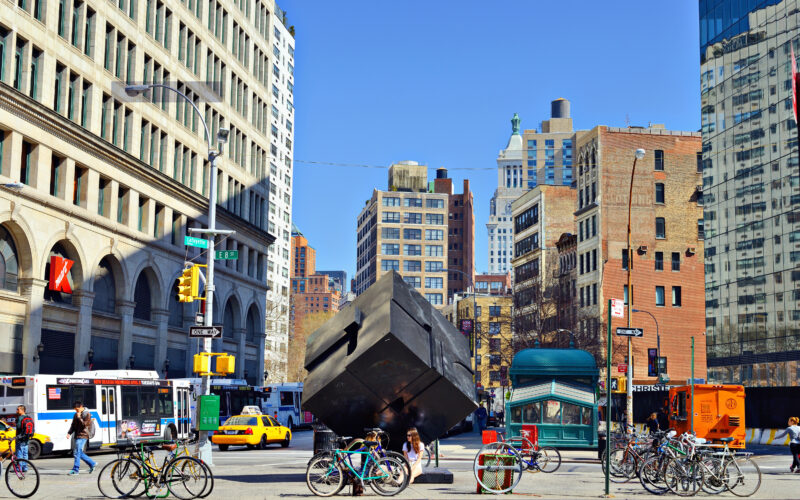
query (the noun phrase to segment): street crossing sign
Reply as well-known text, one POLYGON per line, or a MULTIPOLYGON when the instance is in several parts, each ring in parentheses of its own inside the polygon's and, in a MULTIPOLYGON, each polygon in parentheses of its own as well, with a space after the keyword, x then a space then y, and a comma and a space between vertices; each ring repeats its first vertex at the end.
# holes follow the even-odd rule
POLYGON ((209 327, 207 326, 194 326, 190 327, 189 336, 191 338, 222 338, 223 325, 214 325, 209 327))
POLYGON ((623 300, 619 299, 611 299, 612 304, 611 306, 612 312, 611 310, 612 317, 620 318, 624 318, 624 306, 625 304, 623 300))
POLYGON ((208 248, 208 240, 201 238, 194 237, 186 235, 184 241, 185 246, 189 246, 201 248, 208 248))
POLYGON ((215 251, 215 260, 238 260, 239 252, 238 250, 223 250, 221 251, 215 251))
POLYGON ((643 337, 643 329, 639 328, 628 328, 616 327, 616 335, 620 336, 639 337, 643 337))

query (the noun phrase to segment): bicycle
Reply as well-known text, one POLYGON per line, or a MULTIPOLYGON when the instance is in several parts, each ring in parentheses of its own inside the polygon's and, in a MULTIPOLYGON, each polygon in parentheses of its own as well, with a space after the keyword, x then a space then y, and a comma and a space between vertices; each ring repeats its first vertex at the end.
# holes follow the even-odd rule
POLYGON ((127 456, 121 456, 103 467, 98 477, 98 487, 104 496, 114 498, 103 484, 104 479, 109 478, 120 498, 140 496, 145 493, 149 498, 162 498, 171 494, 182 500, 189 500, 199 497, 206 492, 208 481, 207 468, 199 459, 189 456, 174 457, 174 453, 178 446, 176 444, 160 443, 155 446, 135 442, 131 447, 122 447, 121 451, 128 451, 127 456), (156 464, 154 451, 159 448, 168 451, 160 467, 156 464), (138 490, 141 485, 145 486, 142 492, 138 490))
POLYGON ((205 490, 198 495, 198 498, 205 498, 212 493, 214 485, 214 477, 210 468, 199 456, 198 450, 196 447, 194 453, 190 452, 188 444, 197 444, 197 442, 192 442, 189 440, 176 440, 177 449, 169 454, 173 458, 178 458, 184 456, 194 458, 198 460, 200 464, 205 470, 208 481, 205 490))
POLYGON ((506 439, 502 433, 498 433, 499 441, 485 445, 480 449, 473 462, 473 471, 478 484, 485 490, 494 493, 505 493, 512 490, 518 483, 524 471, 549 473, 554 472, 560 467, 561 461, 560 453, 556 448, 548 446, 542 447, 535 446, 525 437, 515 437, 506 439), (504 487, 506 474, 510 474, 509 483, 504 487), (499 472, 503 472, 502 484, 497 483, 501 480, 498 476, 499 472))
POLYGON ((5 482, 10 492, 14 495, 20 498, 28 498, 35 494, 39 486, 39 474, 37 468, 28 459, 20 459, 16 457, 11 445, 16 439, 3 437, 0 441, 5 441, 9 444, 7 449, 0 458, 0 467, 5 466, 5 482), (9 465, 5 465, 6 460, 10 461, 9 465))
POLYGON ((352 477, 363 485, 368 484, 378 494, 382 496, 392 496, 398 494, 407 487, 410 476, 406 465, 396 457, 388 456, 378 456, 374 449, 380 444, 376 441, 365 441, 359 440, 353 445, 360 444, 358 448, 354 450, 337 449, 330 453, 321 453, 312 458, 308 465, 306 475, 306 482, 311 492, 318 496, 326 497, 334 495, 343 489, 346 484, 345 477, 352 477), (360 456, 362 465, 357 469, 353 463, 353 456, 360 456))
MULTIPOLYGON (((660 433, 652 437, 646 434, 632 435, 628 436, 626 443, 620 447, 614 448, 609 451, 609 463, 611 467, 609 473, 611 482, 627 482, 637 476, 641 467, 646 460, 654 452, 653 439, 659 439, 664 435, 660 433)), ((605 474, 606 460, 606 451, 604 451, 601 460, 602 470, 605 474)))

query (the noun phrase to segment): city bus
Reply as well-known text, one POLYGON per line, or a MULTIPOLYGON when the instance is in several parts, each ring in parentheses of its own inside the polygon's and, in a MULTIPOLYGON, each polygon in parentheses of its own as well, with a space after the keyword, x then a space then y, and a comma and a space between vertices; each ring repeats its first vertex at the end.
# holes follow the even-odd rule
POLYGON ((274 417, 280 424, 292 429, 301 426, 310 425, 313 420, 312 413, 301 411, 301 404, 303 388, 303 382, 292 382, 294 383, 270 384, 264 387, 265 398, 261 408, 263 413, 274 417))
POLYGON ((99 370, 76 372, 71 375, 45 375, 6 377, 0 378, 0 417, 11 423, 15 421, 17 405, 24 404, 28 413, 34 420, 36 432, 49 436, 54 444, 53 451, 67 452, 73 448, 73 442, 66 437, 74 415, 73 402, 80 400, 92 416, 97 426, 95 434, 86 447, 90 449, 131 440, 188 438, 190 434, 191 411, 194 405, 191 400, 189 383, 160 379, 156 371, 130 370, 99 370))

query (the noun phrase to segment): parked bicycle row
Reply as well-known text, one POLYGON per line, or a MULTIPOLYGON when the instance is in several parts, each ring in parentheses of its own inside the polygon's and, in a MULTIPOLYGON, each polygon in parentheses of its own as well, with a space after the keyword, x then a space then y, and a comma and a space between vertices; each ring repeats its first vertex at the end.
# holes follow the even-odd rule
POLYGON ((658 494, 669 492, 681 496, 693 496, 701 490, 712 495, 729 491, 737 496, 745 497, 753 495, 761 486, 761 471, 749 452, 742 452, 728 447, 734 438, 721 438, 722 445, 711 444, 689 432, 678 435, 674 429, 647 434, 632 435, 624 441, 613 439, 608 458, 603 454, 601 462, 605 474, 607 462, 610 480, 618 484, 638 479, 647 492, 658 494))

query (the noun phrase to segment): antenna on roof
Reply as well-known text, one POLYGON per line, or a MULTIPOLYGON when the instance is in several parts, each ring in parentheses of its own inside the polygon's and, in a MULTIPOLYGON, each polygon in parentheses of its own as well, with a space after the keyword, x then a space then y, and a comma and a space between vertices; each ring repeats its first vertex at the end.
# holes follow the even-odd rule
POLYGON ((630 127, 630 120, 629 115, 630 114, 626 113, 625 121, 626 125, 626 127, 630 127))

